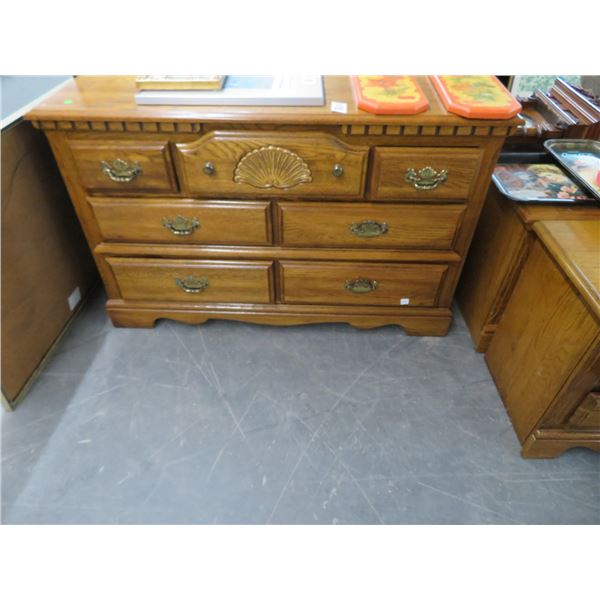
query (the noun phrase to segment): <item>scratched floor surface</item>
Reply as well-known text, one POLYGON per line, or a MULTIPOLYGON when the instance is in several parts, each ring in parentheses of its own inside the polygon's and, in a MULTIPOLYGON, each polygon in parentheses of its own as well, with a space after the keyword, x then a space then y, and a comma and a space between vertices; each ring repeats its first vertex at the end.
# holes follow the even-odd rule
POLYGON ((2 519, 3 523, 399 523, 600 523, 600 456, 586 450, 572 450, 556 460, 521 460, 519 445, 482 358, 473 351, 464 323, 459 316, 447 338, 411 338, 394 326, 363 332, 342 324, 279 328, 215 321, 199 327, 161 321, 154 330, 113 329, 103 310, 104 298, 100 293, 81 313, 22 405, 2 418, 2 519))

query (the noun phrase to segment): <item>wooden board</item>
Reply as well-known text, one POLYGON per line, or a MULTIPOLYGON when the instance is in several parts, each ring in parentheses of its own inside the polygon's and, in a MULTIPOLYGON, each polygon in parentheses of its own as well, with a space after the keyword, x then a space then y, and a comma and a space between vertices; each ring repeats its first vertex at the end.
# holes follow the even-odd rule
POLYGON ((521 105, 500 82, 495 76, 459 76, 444 75, 440 76, 429 76, 445 107, 448 111, 470 119, 513 119, 522 109, 521 105))
POLYGON ((427 109, 429 103, 415 78, 411 76, 360 76, 352 75, 351 79, 358 108, 374 114, 417 114, 427 109))
POLYGON ((22 122, 2 132, 1 143, 2 167, 1 264, 2 323, 1 336, 2 392, 10 403, 16 399, 72 315, 67 298, 78 286, 83 297, 97 281, 97 275, 88 249, 44 135, 32 128, 30 123, 22 122))

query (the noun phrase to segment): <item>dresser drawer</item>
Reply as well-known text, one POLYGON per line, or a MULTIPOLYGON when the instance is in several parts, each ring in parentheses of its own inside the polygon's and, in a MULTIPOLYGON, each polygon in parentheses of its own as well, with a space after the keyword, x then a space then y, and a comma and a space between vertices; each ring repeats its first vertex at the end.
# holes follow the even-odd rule
POLYGON ((412 306, 434 306, 442 278, 447 269, 446 265, 436 264, 389 264, 325 262, 314 263, 308 262, 282 261, 280 265, 283 294, 282 302, 294 304, 318 304, 412 306))
POLYGON ((407 198, 413 200, 444 199, 467 199, 478 174, 482 155, 481 149, 453 148, 395 148, 379 147, 374 149, 374 155, 370 191, 371 199, 400 199, 407 198))
POLYGON ((290 202, 278 204, 277 210, 281 225, 282 245, 294 247, 339 247, 445 249, 452 248, 456 233, 460 225, 466 206, 462 204, 413 205, 415 204, 391 205, 352 203, 312 203, 290 202))
POLYGON ((271 245, 271 234, 270 202, 246 201, 240 202, 222 201, 176 200, 144 198, 116 198, 92 197, 87 199, 92 206, 103 238, 109 241, 198 244, 245 245, 271 245))
POLYGON ((177 191, 177 184, 171 160, 168 142, 164 141, 105 140, 70 140, 69 144, 78 169, 78 173, 85 188, 90 191, 125 193, 131 192, 164 193, 177 191))
POLYGON ((264 261, 260 262, 244 262, 189 260, 140 259, 117 257, 108 257, 107 261, 113 270, 123 299, 128 300, 166 301, 205 303, 210 302, 243 303, 268 303, 272 301, 272 263, 264 261))
POLYGON ((212 132, 193 142, 176 144, 175 149, 176 164, 182 188, 185 193, 204 196, 226 195, 235 196, 277 196, 359 197, 363 194, 368 148, 348 145, 331 135, 322 133, 271 133, 263 135, 255 133, 233 132, 212 132))

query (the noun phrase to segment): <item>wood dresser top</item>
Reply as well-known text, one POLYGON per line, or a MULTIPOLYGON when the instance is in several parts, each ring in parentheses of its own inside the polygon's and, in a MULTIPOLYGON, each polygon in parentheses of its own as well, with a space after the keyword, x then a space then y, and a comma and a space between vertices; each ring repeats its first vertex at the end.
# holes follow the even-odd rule
POLYGON ((447 112, 441 103, 429 79, 423 76, 417 79, 429 101, 430 105, 426 111, 416 115, 374 115, 356 108, 349 76, 324 76, 325 105, 320 107, 165 106, 142 106, 135 103, 134 95, 137 91, 134 76, 80 76, 46 99, 25 116, 31 121, 114 121, 161 122, 230 122, 301 125, 305 124, 328 125, 406 125, 464 127, 514 127, 522 123, 518 117, 505 120, 492 120, 466 119, 447 112), (348 110, 347 114, 330 112, 331 101, 346 102, 348 110))
POLYGON ((572 220, 600 219, 600 203, 580 204, 551 204, 519 203, 506 198, 505 200, 513 204, 516 212, 528 229, 537 221, 544 221, 557 220, 561 221, 572 220))
POLYGON ((600 218, 595 220, 539 221, 534 226, 534 230, 548 250, 596 314, 600 319, 600 218))

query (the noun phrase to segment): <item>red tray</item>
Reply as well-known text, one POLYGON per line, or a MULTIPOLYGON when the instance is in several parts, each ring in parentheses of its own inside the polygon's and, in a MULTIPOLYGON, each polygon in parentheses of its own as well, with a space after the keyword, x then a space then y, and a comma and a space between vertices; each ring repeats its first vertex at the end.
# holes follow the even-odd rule
POLYGON ((522 109, 521 105, 500 82, 495 76, 457 76, 444 75, 440 76, 429 76, 443 104, 448 111, 467 118, 494 119, 509 119, 518 114, 522 109))
POLYGON ((358 76, 351 76, 357 106, 365 111, 377 114, 414 114, 424 111, 429 105, 428 101, 414 77, 408 76, 358 76))

